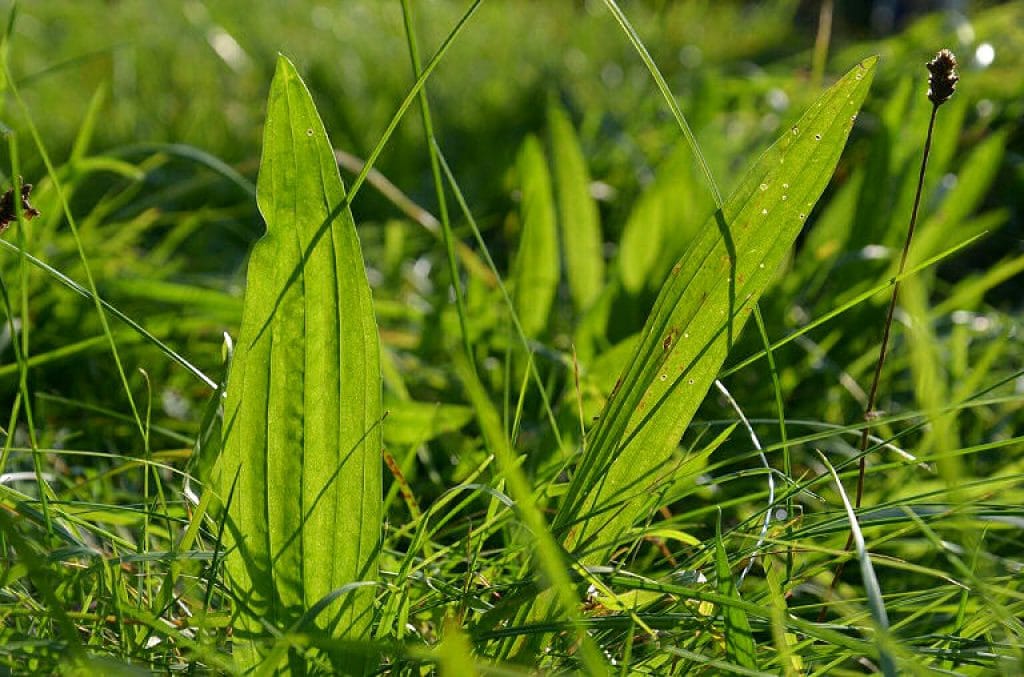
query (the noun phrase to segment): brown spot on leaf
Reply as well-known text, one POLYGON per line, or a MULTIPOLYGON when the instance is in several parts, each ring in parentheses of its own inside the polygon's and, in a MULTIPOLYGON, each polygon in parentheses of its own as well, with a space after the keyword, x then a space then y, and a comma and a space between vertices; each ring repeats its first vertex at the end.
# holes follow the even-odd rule
POLYGON ((671 347, 678 333, 678 329, 676 327, 672 327, 667 334, 664 339, 662 344, 663 346, 663 350, 668 351, 671 347))

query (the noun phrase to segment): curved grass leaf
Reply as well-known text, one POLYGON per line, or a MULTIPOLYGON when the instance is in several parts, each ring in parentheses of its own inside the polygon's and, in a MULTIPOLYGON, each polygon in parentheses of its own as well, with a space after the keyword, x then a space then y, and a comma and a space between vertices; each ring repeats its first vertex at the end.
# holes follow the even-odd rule
MULTIPOLYGON (((844 489, 838 474, 825 455, 818 451, 819 456, 830 472, 843 502, 852 535, 871 614, 880 632, 885 633, 889 631, 889 622, 882 593, 853 507, 844 489)), ((878 648, 882 673, 887 677, 898 674, 893 656, 884 642, 879 637, 878 648)))
POLYGON ((805 220, 830 179, 868 89, 877 59, 872 57, 859 64, 817 100, 801 119, 759 158, 722 209, 707 224, 675 267, 662 289, 642 333, 640 344, 590 437, 588 447, 556 517, 553 528, 561 531, 568 549, 588 563, 605 561, 621 536, 640 518, 641 498, 650 494, 653 487, 665 480, 665 463, 717 374, 736 334, 787 254, 805 220))
MULTIPOLYGON (((257 202, 267 224, 267 234, 255 245, 250 260, 242 326, 229 373, 225 407, 223 451, 214 475, 214 487, 223 498, 237 477, 237 487, 227 511, 227 571, 236 603, 234 650, 239 663, 250 667, 261 660, 257 638, 268 635, 265 628, 289 628, 321 599, 351 582, 376 579, 381 516, 381 384, 378 337, 358 239, 330 144, 308 91, 288 59, 280 56, 270 93, 262 159, 257 186, 257 202)), ((318 615, 310 632, 351 640, 368 637, 374 591, 362 586, 339 598, 318 615)), ((359 657, 331 656, 337 668, 359 673, 359 657)))

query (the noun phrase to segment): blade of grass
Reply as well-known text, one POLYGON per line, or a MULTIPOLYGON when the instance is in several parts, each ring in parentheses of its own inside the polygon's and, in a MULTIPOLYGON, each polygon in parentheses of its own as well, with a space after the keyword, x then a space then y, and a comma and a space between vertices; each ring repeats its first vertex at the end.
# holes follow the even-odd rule
MULTIPOLYGON (((433 236, 443 242, 444 236, 440 220, 414 201, 377 169, 371 169, 367 175, 367 180, 376 190, 409 218, 417 223, 433 236)), ((489 287, 495 286, 493 275, 490 270, 476 255, 470 247, 458 239, 453 239, 452 243, 455 253, 468 273, 484 282, 489 287)), ((343 169, 357 176, 363 171, 366 162, 349 153, 335 149, 336 158, 343 169)), ((435 137, 431 142, 431 146, 439 147, 435 137)))
MULTIPOLYGON (((534 494, 517 458, 504 433, 500 418, 485 389, 464 359, 457 355, 453 359, 458 374, 477 416, 481 431, 489 449, 495 456, 520 516, 534 540, 538 568, 552 586, 563 616, 577 626, 580 619, 580 600, 575 591, 568 572, 568 562, 563 552, 553 537, 541 512, 535 502, 534 494)), ((584 628, 578 627, 576 632, 581 648, 582 659, 588 673, 594 675, 606 674, 608 669, 601 652, 584 628)))
MULTIPOLYGON (((461 278, 456 264, 455 239, 452 233, 442 175, 435 145, 435 134, 425 84, 419 94, 422 121, 428 149, 435 194, 438 204, 443 241, 446 251, 449 274, 454 291, 457 311, 464 349, 472 368, 476 368, 467 327, 467 318, 461 278)), ((412 6, 409 0, 401 0, 405 32, 414 76, 419 76, 422 70, 412 11, 412 6)))
POLYGON ((772 518, 772 514, 775 504, 775 486, 773 470, 764 453, 761 443, 748 419, 739 405, 730 392, 721 381, 716 379, 715 385, 736 413, 746 430, 759 459, 767 472, 767 504, 763 523, 753 550, 749 556, 749 561, 742 571, 736 584, 738 589, 754 566, 759 552, 765 541, 772 518))
POLYGON ((401 103, 381 136, 380 140, 366 159, 363 169, 352 182, 345 205, 347 207, 364 182, 386 144, 409 108, 418 96, 421 90, 437 65, 484 0, 475 0, 449 33, 434 55, 423 68, 416 81, 405 98, 401 103))
POLYGON ((535 136, 529 135, 522 146, 516 164, 522 194, 521 203, 521 228, 516 256, 510 281, 517 315, 526 337, 537 338, 547 329, 560 275, 557 227, 550 175, 542 146, 535 136))
POLYGON ((0 246, 25 257, 26 261, 45 272, 63 285, 82 296, 96 302, 112 315, 130 327, 143 338, 212 389, 216 389, 217 383, 205 374, 185 358, 158 339, 130 317, 102 298, 96 295, 89 289, 81 285, 46 263, 30 254, 20 247, 5 240, 0 239, 0 246))
POLYGON ((665 101, 691 149, 712 193, 717 207, 722 208, 724 202, 709 166, 690 127, 677 103, 676 99, 653 59, 641 40, 638 34, 615 0, 605 0, 605 4, 615 19, 620 25, 648 69, 665 101))
MULTIPOLYGON (((38 453, 38 439, 33 406, 34 399, 30 393, 28 382, 28 371, 31 358, 30 336, 32 323, 29 300, 29 277, 25 257, 20 256, 18 272, 20 282, 20 326, 15 328, 15 317, 6 286, 0 278, 0 291, 3 295, 3 303, 9 322, 9 327, 18 370, 18 398, 11 412, 12 429, 20 408, 24 409, 25 420, 30 444, 33 451, 33 466, 38 493, 46 526, 47 535, 52 538, 54 530, 48 503, 54 498, 53 492, 46 479, 43 466, 43 459, 38 453)), ((20 160, 17 138, 14 132, 6 133, 13 176, 19 177, 11 186, 12 195, 21 195, 20 160)), ((23 250, 28 237, 27 220, 20 200, 14 198, 12 202, 17 224, 17 236, 23 250)), ((0 473, 5 469, 10 447, 10 439, 14 435, 8 435, 8 441, 0 458, 0 473)), ((9 29, 13 27, 15 8, 12 7, 9 29)))
MULTIPOLYGON (((764 557, 766 579, 771 615, 771 626, 772 636, 778 655, 777 661, 781 665, 783 674, 787 677, 792 677, 803 674, 803 662, 799 654, 795 650, 795 636, 787 631, 787 618, 789 611, 784 589, 783 576, 789 577, 788 562, 786 570, 781 571, 777 563, 770 557, 764 557)), ((791 531, 787 536, 787 541, 793 537, 791 531)))
POLYGON ((116 342, 110 329, 106 313, 100 301, 96 285, 86 252, 67 198, 60 182, 57 171, 44 144, 28 107, 22 98, 19 89, 15 84, 7 63, 3 63, 3 75, 21 113, 38 152, 47 170, 76 246, 86 277, 88 289, 92 293, 95 309, 104 334, 108 339, 111 351, 121 382, 126 397, 140 435, 145 441, 146 431, 129 383, 116 342))
POLYGON ((551 103, 548 110, 548 121, 559 216, 558 221, 562 239, 562 249, 570 294, 577 312, 580 316, 589 309, 600 294, 604 284, 604 264, 601 228, 597 207, 589 192, 590 180, 580 143, 567 114, 561 107, 551 103))
MULTIPOLYGON (((758 670, 756 658, 756 647, 748 617, 741 607, 729 605, 722 608, 725 624, 725 638, 726 652, 729 658, 740 666, 754 671, 758 670)), ((742 599, 732 576, 721 532, 721 512, 716 523, 715 550, 715 566, 719 593, 726 597, 737 600, 742 599)))
MULTIPOLYGON (((755 306, 754 316, 767 358, 769 371, 772 379, 772 385, 775 401, 783 460, 783 476, 788 479, 793 477, 791 459, 786 424, 785 410, 783 402, 782 388, 766 327, 759 307, 755 306)), ((787 551, 786 564, 786 580, 788 581, 792 575, 793 563, 793 552, 790 547, 787 551)), ((792 496, 788 496, 785 502, 787 524, 792 524, 788 521, 794 513, 794 506, 792 496)), ((787 537, 791 537, 790 526, 787 526, 787 537)))
MULTIPOLYGON (((929 259, 914 267, 910 267, 902 273, 862 293, 781 339, 770 345, 770 349, 774 351, 847 311, 852 307, 861 303, 879 292, 891 287, 895 282, 906 278, 930 267, 975 243, 983 235, 976 235, 947 249, 943 252, 929 259)), ((767 352, 762 350, 723 370, 719 378, 724 378, 733 374, 765 357, 767 352)))
MULTIPOLYGON (((850 526, 863 583, 868 599, 870 611, 880 633, 887 633, 889 626, 889 622, 882 593, 853 507, 844 489, 838 474, 825 455, 818 451, 820 457, 832 476, 843 503, 850 526)), ((878 641, 878 649, 882 673, 888 677, 895 677, 897 673, 895 661, 884 641, 878 641)))
MULTIPOLYGON (((487 265, 493 276, 505 304, 509 311, 509 316, 521 344, 528 355, 532 352, 531 344, 516 313, 513 300, 502 280, 458 183, 441 149, 437 147, 438 157, 454 196, 472 232, 487 265)), ((559 450, 564 446, 547 391, 532 357, 527 360, 529 372, 542 399, 544 413, 559 450)))

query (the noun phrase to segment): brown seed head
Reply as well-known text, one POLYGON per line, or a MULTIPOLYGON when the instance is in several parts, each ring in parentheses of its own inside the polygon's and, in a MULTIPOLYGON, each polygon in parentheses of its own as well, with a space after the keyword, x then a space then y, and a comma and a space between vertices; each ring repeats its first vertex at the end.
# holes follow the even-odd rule
MULTIPOLYGON (((7 229, 10 223, 17 219, 17 214, 15 204, 14 188, 11 188, 0 197, 0 233, 7 229)), ((22 215, 25 220, 30 220, 35 217, 40 215, 40 212, 31 205, 28 200, 32 188, 32 184, 22 184, 20 190, 20 198, 22 215)))
POLYGON ((953 94, 959 78, 956 72, 957 64, 955 55, 949 49, 942 49, 937 54, 935 58, 926 64, 930 72, 928 97, 936 107, 948 100, 953 94))

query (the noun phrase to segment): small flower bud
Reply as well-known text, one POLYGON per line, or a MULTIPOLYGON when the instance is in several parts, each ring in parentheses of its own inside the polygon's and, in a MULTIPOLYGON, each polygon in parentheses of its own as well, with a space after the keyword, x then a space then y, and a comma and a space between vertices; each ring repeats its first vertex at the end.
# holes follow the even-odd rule
POLYGON ((952 96, 959 78, 956 72, 957 62, 954 54, 949 49, 942 49, 937 54, 935 58, 926 64, 930 72, 928 97, 936 107, 942 104, 952 96))

